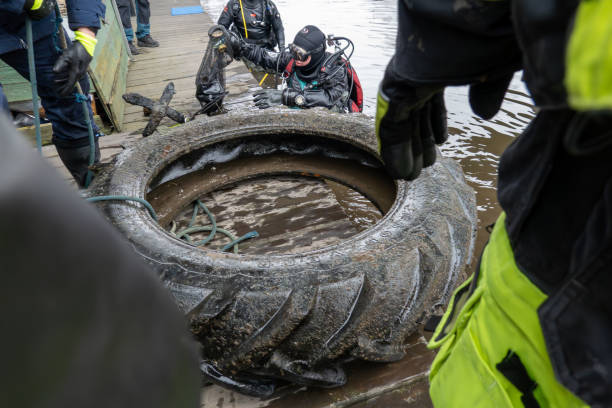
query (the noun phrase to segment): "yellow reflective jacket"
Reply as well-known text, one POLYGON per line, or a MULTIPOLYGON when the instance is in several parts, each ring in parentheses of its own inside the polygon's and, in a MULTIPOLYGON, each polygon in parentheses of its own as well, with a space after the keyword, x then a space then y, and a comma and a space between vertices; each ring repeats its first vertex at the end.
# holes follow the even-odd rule
POLYGON ((577 11, 573 30, 568 44, 566 56, 566 70, 565 85, 567 89, 569 106, 577 110, 597 110, 612 109, 612 0, 590 0, 581 2, 577 11))

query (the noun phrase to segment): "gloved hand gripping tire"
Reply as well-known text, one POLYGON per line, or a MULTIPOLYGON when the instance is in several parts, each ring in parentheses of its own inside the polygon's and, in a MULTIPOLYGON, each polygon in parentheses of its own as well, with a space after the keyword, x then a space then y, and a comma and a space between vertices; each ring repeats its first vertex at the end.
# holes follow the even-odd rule
POLYGON ((256 106, 260 109, 264 109, 269 108, 273 106, 282 104, 282 98, 283 90, 271 89, 262 89, 255 92, 254 91, 253 98, 256 106))
POLYGON ((54 9, 55 3, 53 0, 26 0, 24 4, 24 10, 32 20, 41 20, 48 16, 52 11, 54 9))
POLYGON ((285 105, 291 107, 301 107, 305 104, 305 99, 302 93, 290 88, 285 88, 284 90, 270 89, 262 89, 254 92, 253 97, 256 106, 261 109, 265 109, 277 105, 285 105))
POLYGON ((53 69, 56 78, 55 82, 58 87, 58 92, 62 97, 66 97, 73 93, 76 82, 86 74, 88 66, 92 59, 97 41, 95 37, 78 30, 77 29, 75 39, 69 47, 65 49, 55 63, 53 69))
POLYGON ((376 133, 378 141, 378 149, 387 171, 392 178, 396 179, 415 180, 420 174, 422 169, 432 165, 436 159, 436 151, 435 144, 440 144, 447 140, 447 121, 442 88, 413 88, 404 94, 407 99, 399 100, 393 100, 386 96, 381 88, 378 93, 376 119, 376 133))

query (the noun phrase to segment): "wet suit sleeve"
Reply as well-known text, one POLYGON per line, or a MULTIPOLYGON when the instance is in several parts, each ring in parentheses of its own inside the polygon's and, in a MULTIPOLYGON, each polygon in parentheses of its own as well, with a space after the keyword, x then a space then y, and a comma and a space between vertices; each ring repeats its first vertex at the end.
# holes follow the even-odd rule
POLYGON ((67 0, 66 3, 68 15, 69 25, 72 30, 75 30, 81 27, 88 27, 95 30, 99 29, 101 27, 99 19, 104 18, 105 14, 106 8, 102 1, 98 0, 67 0))
POLYGON ((21 14, 23 11, 25 3, 25 0, 14 0, 16 1, 8 0, 1 0, 0 3, 0 11, 7 12, 15 14, 21 14))
POLYGON ((399 98, 405 93, 403 87, 424 84, 444 86, 466 84, 484 81, 489 79, 508 75, 521 68, 521 53, 514 34, 514 29, 511 19, 510 1, 476 1, 458 2, 451 0, 444 0, 433 2, 426 0, 404 0, 399 2, 398 11, 399 15, 398 32, 395 54, 388 66, 383 83, 383 92, 391 99, 399 98))
POLYGON ((270 12, 272 23, 272 27, 276 36, 277 44, 281 51, 285 46, 285 40, 284 29, 281 17, 275 4, 271 0, 269 3, 270 8, 270 12))
POLYGON ((241 55, 245 58, 257 65, 267 70, 279 73, 283 73, 287 65, 292 58, 289 52, 275 52, 259 46, 255 44, 250 44, 242 41, 241 48, 241 55))
POLYGON ((217 22, 217 24, 224 26, 227 29, 229 29, 233 22, 232 7, 232 1, 230 0, 226 5, 223 10, 217 22))

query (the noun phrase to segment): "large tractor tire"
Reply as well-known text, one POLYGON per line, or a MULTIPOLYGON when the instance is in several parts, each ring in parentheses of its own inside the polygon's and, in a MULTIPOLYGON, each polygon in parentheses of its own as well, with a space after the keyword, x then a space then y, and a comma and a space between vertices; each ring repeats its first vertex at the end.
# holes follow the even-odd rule
MULTIPOLYGON (((368 195, 368 183, 390 184, 394 195, 390 200, 371 198, 385 213, 383 218, 370 228, 334 245, 310 252, 280 255, 250 255, 198 249, 168 234, 140 204, 132 202, 107 202, 101 205, 107 217, 131 242, 134 249, 158 274, 188 318, 192 333, 202 344, 202 370, 209 379, 248 394, 264 396, 271 392, 277 379, 301 384, 328 387, 342 385, 346 379, 340 363, 352 358, 381 362, 397 361, 404 355, 404 341, 423 320, 444 306, 461 273, 470 261, 477 221, 474 191, 466 184, 460 167, 452 160, 441 158, 413 182, 394 182, 384 175, 377 154, 372 119, 360 114, 335 114, 317 109, 307 111, 272 109, 263 112, 230 114, 188 123, 164 135, 155 134, 128 147, 95 178, 89 195, 122 195, 142 198, 179 176, 204 169, 239 156, 248 158, 281 152, 295 155, 297 167, 304 156, 318 155, 365 163, 378 178, 345 183, 368 195), (209 154, 216 149, 225 154, 209 154)), ((331 174, 338 181, 343 182, 341 175, 331 174)))

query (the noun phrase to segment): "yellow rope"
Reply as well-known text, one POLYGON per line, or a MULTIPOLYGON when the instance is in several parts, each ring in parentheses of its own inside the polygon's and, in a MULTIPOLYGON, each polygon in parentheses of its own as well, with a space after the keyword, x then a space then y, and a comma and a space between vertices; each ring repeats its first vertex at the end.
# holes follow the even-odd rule
POLYGON ((268 76, 268 74, 267 72, 259 83, 259 86, 261 86, 268 76))
POLYGON ((244 12, 242 4, 242 0, 239 0, 240 6, 243 22, 245 34, 245 38, 249 39, 248 38, 248 35, 246 21, 245 22, 244 12))

